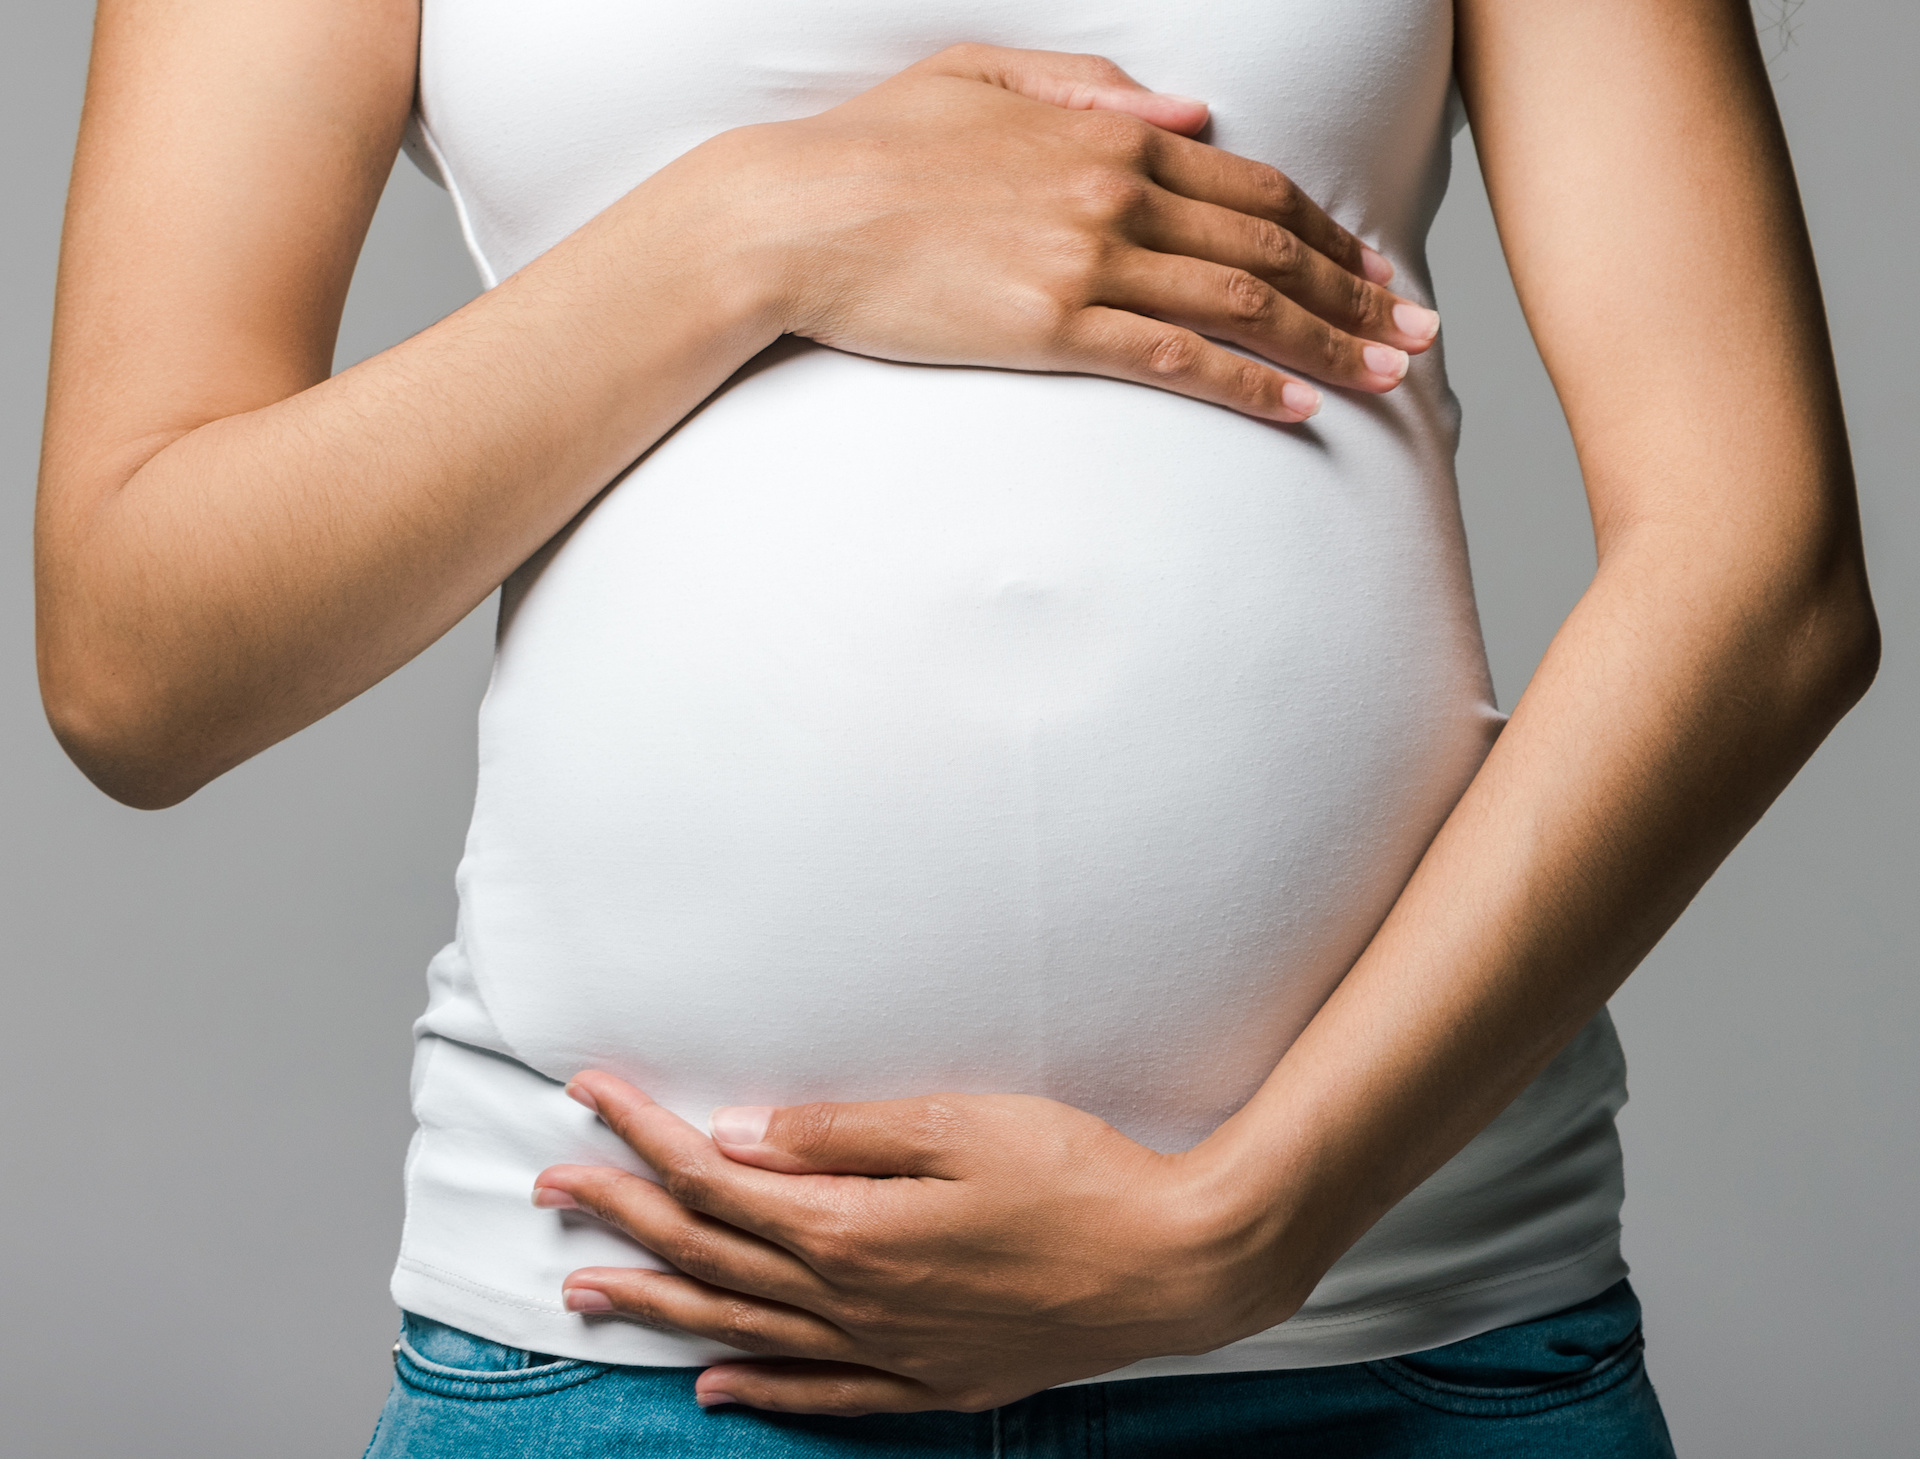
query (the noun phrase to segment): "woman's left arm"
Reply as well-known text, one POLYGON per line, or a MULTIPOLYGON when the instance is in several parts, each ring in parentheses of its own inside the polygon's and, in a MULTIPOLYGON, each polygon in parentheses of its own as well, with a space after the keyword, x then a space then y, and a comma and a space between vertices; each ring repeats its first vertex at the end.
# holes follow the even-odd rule
POLYGON ((612 1078, 587 1074, 575 1085, 663 1176, 666 1189, 611 1171, 562 1166, 541 1176, 541 1204, 579 1203, 622 1225, 693 1277, 596 1269, 568 1279, 573 1306, 612 1308, 763 1351, 820 1360, 787 1368, 732 1362, 702 1375, 703 1397, 815 1412, 982 1406, 1157 1352, 1205 1350, 1285 1319, 1354 1240, 1508 1105, 1612 994, 1873 678, 1878 652, 1838 391, 1807 232, 1746 0, 1457 0, 1457 67, 1504 245, 1523 306, 1570 423, 1592 508, 1599 565, 1487 760, 1362 958, 1250 1103, 1193 1152, 1155 1156, 1085 1115, 1043 1100, 959 1098, 778 1110, 757 1142, 759 1111, 715 1121, 719 1147, 612 1078), (883 1182, 807 1171, 921 1176, 883 1182))

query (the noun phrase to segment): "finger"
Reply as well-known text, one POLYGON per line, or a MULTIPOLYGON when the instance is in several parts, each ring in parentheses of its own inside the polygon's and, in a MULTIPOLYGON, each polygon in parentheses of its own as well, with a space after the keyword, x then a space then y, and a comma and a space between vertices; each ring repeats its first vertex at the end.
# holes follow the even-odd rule
POLYGON ((652 1326, 668 1328, 717 1341, 737 1350, 771 1356, 848 1360, 858 1356, 855 1343, 845 1332, 814 1314, 766 1300, 712 1287, 684 1276, 632 1268, 585 1268, 568 1275, 562 1296, 569 1310, 584 1315, 617 1316, 652 1326))
POLYGON ((1102 110, 1124 112, 1172 132, 1190 136, 1205 126, 1209 115, 1207 104, 1191 98, 1148 90, 1111 61, 1099 56, 1006 48, 972 43, 951 46, 920 64, 929 72, 981 81, 1051 105, 1074 110, 1102 110))
POLYGON ((1275 223, 1350 273, 1383 285, 1392 279, 1395 270, 1387 260, 1338 223, 1287 176, 1271 166, 1181 137, 1157 136, 1150 150, 1149 171, 1154 180, 1170 191, 1275 223))
POLYGON ((625 1081, 592 1069, 577 1075, 566 1092, 593 1110, 655 1172, 661 1185, 680 1203, 792 1249, 796 1233, 815 1228, 822 1216, 837 1216, 845 1202, 844 1194, 833 1200, 820 1184, 833 1178, 781 1176, 728 1160, 708 1137, 625 1081))
POLYGON ((1138 217, 1131 229, 1135 241, 1157 252, 1191 257, 1249 272, 1338 329, 1414 354, 1430 348, 1439 331, 1440 316, 1344 269, 1275 222, 1160 191, 1138 217))
POLYGON ((1406 376, 1408 353, 1391 346, 1365 341, 1330 325, 1250 273, 1190 258, 1141 250, 1117 263, 1101 302, 1179 324, 1198 333, 1251 348, 1276 363, 1337 385, 1380 394, 1391 390, 1406 376))
POLYGON ((654 1181, 614 1168, 563 1165, 549 1168, 536 1179, 533 1203, 547 1209, 581 1209, 622 1230, 684 1274, 708 1285, 822 1312, 833 1294, 816 1273, 785 1248, 682 1205, 654 1181))
POLYGON ((964 1406, 917 1381, 871 1368, 845 1363, 797 1362, 776 1364, 728 1363, 706 1369, 696 1381, 696 1399, 703 1408, 735 1403, 769 1411, 852 1417, 875 1413, 907 1413, 964 1406))
POLYGON ((1236 354, 1178 325, 1125 310, 1094 305, 1080 311, 1067 334, 1061 367, 1150 385, 1279 423, 1298 424, 1319 410, 1322 396, 1312 386, 1236 354))
POLYGON ((786 1107, 731 1107, 716 1110, 709 1121, 715 1143, 729 1159, 767 1169, 795 1173, 958 1178, 959 1128, 964 1116, 954 1104, 937 1097, 854 1103, 816 1103, 786 1107))

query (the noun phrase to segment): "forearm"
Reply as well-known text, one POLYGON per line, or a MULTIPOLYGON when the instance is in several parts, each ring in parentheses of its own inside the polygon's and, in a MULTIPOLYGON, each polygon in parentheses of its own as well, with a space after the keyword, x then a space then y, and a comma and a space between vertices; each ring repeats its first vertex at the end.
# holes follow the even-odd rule
POLYGON ((1747 564, 1712 557, 1707 543, 1649 539, 1618 544, 1551 648, 1510 723, 1363 957, 1249 1105, 1202 1148, 1228 1183, 1227 1202, 1265 1206, 1260 1223, 1283 1261, 1275 1297, 1284 1307, 1303 1299, 1320 1273, 1383 1213, 1458 1150, 1524 1088, 1620 985, 1867 683, 1872 665, 1871 612, 1848 573, 1804 579, 1797 591, 1758 593, 1747 564))
POLYGON ((1592 510, 1599 570, 1558 635, 1495 747, 1367 950, 1255 1099, 1211 1141, 1234 1194, 1284 1256, 1276 1302, 1298 1301, 1339 1252, 1506 1106, 1615 990, 1870 681, 1878 657, 1845 434, 1810 249, 1747 10, 1738 0, 1626 0, 1602 9, 1573 0, 1461 0, 1457 65, 1515 284, 1570 423, 1592 510))
MULTIPOLYGON (((729 243, 717 208, 699 211, 700 191, 663 174, 533 264, 435 327, 339 375, 264 406, 125 447, 124 481, 79 511, 42 521, 42 660, 53 721, 84 766, 107 788, 143 804, 166 804, 358 694, 430 644, 780 329, 729 243)), ((53 432, 47 475, 94 469, 82 441, 53 432)))
POLYGON ((1838 397, 1805 235, 1743 0, 1457 0, 1460 76, 1514 277, 1571 426, 1593 510, 1599 568, 1493 749, 1361 958, 1248 1104, 1193 1150, 1162 1155, 1083 1111, 1028 1095, 965 1095, 714 1111, 711 1140, 608 1073, 582 1072, 571 1084, 661 1180, 610 1167, 554 1166, 537 1179, 536 1205, 592 1211, 675 1265, 677 1273, 587 1267, 566 1279, 571 1311, 617 1313, 825 1368, 728 1363, 701 1376, 701 1394, 818 1413, 986 1406, 1148 1357, 1209 1351, 1288 1319, 1347 1247, 1526 1088, 1644 955, 1871 678, 1877 651, 1838 397))
POLYGON ((444 631, 751 356, 784 331, 885 360, 1090 372, 1178 391, 1270 420, 1298 422, 1318 407, 1316 390, 1211 342, 1216 334, 1364 392, 1393 390, 1439 321, 1372 279, 1388 267, 1274 170, 1187 139, 1207 118, 1204 104, 1150 92, 1103 60, 957 45, 815 118, 731 130, 675 160, 480 302, 337 380, 326 378, 347 281, 412 100, 419 10, 407 0, 296 0, 264 9, 235 0, 112 0, 102 6, 63 248, 37 538, 40 676, 54 730, 88 775, 130 804, 164 806, 365 689, 444 631), (1159 253, 1131 235, 1150 222, 1192 253, 1159 253))

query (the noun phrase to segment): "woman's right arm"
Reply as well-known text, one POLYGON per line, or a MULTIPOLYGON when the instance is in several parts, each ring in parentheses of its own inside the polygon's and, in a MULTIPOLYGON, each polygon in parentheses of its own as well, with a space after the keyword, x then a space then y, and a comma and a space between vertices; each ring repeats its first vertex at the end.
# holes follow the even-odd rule
POLYGON ((355 260, 412 104, 418 17, 416 0, 106 1, 101 6, 63 249, 37 532, 38 630, 43 695, 57 736, 83 770, 112 796, 139 807, 163 807, 349 700, 432 643, 745 361, 785 331, 892 358, 1076 370, 1144 381, 1280 421, 1311 414, 1311 391, 1200 337, 1226 338, 1337 384, 1385 391, 1432 336, 1429 320, 1360 275, 1378 266, 1274 172, 1098 107, 1124 107, 1168 127, 1197 128, 1202 109, 1140 91, 1103 61, 961 47, 819 118, 728 133, 670 165, 505 283, 416 337, 329 379, 331 350, 355 260))
POLYGON ((641 249, 632 240, 649 222, 632 208, 599 218, 547 261, 397 347, 329 380, 331 354, 348 281, 412 104, 418 7, 414 0, 108 2, 102 4, 63 246, 37 536, 39 653, 44 697, 55 732, 81 768, 110 795, 140 807, 165 806, 376 683, 457 622, 639 452, 777 333, 724 266, 725 251, 697 225, 661 230, 641 249))

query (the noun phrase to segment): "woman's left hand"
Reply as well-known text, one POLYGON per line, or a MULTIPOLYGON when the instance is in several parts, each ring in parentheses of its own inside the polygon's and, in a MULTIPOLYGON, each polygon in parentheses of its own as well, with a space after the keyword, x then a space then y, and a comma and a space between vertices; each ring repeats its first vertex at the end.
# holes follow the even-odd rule
POLYGON ((1274 1269, 1277 1213, 1211 1176, 1195 1152, 1166 1156, 1139 1145, 1092 1115, 1050 1099, 1015 1095, 943 1095, 887 1102, 718 1110, 711 1139, 619 1078, 592 1070, 569 1085, 659 1175, 659 1183, 620 1169, 557 1165, 538 1176, 533 1200, 544 1208, 580 1208, 618 1227, 679 1270, 584 1268, 565 1279, 570 1310, 621 1315, 787 1361, 721 1363, 698 1378, 698 1400, 786 1411, 840 1414, 990 1408, 1064 1381, 1095 1376, 1148 1356, 1205 1351, 1285 1319, 1306 1295, 1299 1276, 1274 1269))

